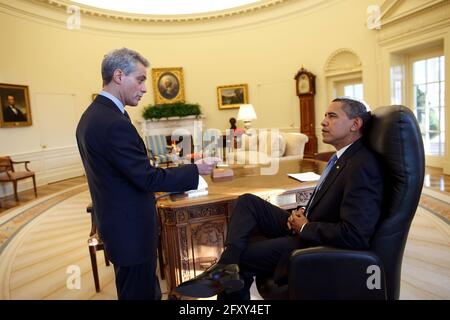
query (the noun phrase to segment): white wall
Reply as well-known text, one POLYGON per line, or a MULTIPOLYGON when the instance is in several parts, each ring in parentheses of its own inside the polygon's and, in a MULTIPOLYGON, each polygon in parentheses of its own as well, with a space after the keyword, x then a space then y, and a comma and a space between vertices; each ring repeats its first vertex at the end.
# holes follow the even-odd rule
MULTIPOLYGON (((95 20, 82 16, 81 30, 75 31, 66 29, 64 23, 53 23, 20 15, 11 9, 0 8, 0 25, 1 39, 14 51, 0 50, 0 82, 29 84, 32 111, 39 109, 36 93, 73 95, 78 118, 90 101, 91 94, 100 90, 100 63, 104 54, 114 48, 126 46, 138 50, 149 59, 153 67, 183 67, 187 102, 199 102, 206 117, 206 126, 222 129, 229 127, 228 118, 237 115, 237 110, 217 110, 216 86, 240 83, 249 83, 249 101, 255 105, 258 118, 253 124, 257 127, 299 127, 299 106, 295 91, 294 75, 303 66, 317 75, 317 108, 323 111, 326 103, 322 73, 325 61, 334 50, 343 47, 351 48, 360 55, 365 71, 370 74, 376 71, 374 48, 375 42, 375 33, 364 26, 367 18, 366 7, 375 1, 350 0, 346 1, 314 1, 319 4, 311 10, 295 12, 305 1, 295 1, 286 8, 282 16, 264 23, 259 22, 261 12, 245 18, 258 22, 237 29, 233 28, 239 18, 220 21, 221 29, 213 32, 206 31, 216 28, 217 22, 199 22, 197 27, 200 31, 186 33, 185 26, 179 25, 179 33, 163 35, 155 34, 151 26, 146 26, 146 32, 130 33, 107 32, 83 28, 84 24, 95 25, 95 20)), ((22 152, 39 146, 37 131, 42 130, 37 122, 33 127, 25 129, 1 129, 0 134, 3 142, 0 151, 4 153, 22 152), (18 135, 28 143, 24 144, 9 143, 18 135)), ((139 119, 142 106, 154 102, 151 81, 147 81, 149 91, 137 109, 130 112, 134 119, 139 119)), ((372 103, 377 104, 376 83, 369 78, 366 86, 374 88, 367 98, 372 103)), ((127 30, 131 27, 122 22, 127 30)))
MULTIPOLYGON (((34 2, 0 0, 0 38, 5 46, 0 52, 0 83, 29 85, 34 123, 32 127, 0 129, 0 154, 16 155, 65 148, 74 150, 73 164, 79 163, 76 152, 74 125, 91 100, 91 95, 101 89, 100 65, 103 55, 111 49, 127 46, 140 52, 149 59, 153 67, 184 67, 185 95, 188 102, 199 103, 205 116, 205 127, 222 129, 229 128, 228 118, 237 116, 237 110, 217 110, 216 86, 241 83, 249 83, 249 102, 254 104, 258 117, 252 124, 257 127, 299 128, 300 119, 298 99, 295 95, 295 74, 303 66, 316 75, 316 131, 320 140, 320 121, 327 104, 324 66, 331 53, 340 48, 349 48, 361 58, 366 101, 374 107, 386 102, 380 93, 382 89, 380 59, 376 32, 367 28, 367 6, 381 4, 384 0, 345 0, 339 1, 307 0, 294 0, 276 8, 224 19, 186 23, 132 23, 82 15, 81 30, 68 30, 65 24, 68 15, 64 10, 42 6, 34 2), (59 109, 55 114, 65 114, 62 120, 60 116, 51 116, 51 109, 59 109), (58 138, 53 139, 48 130, 50 126, 58 138), (49 116, 40 114, 43 109, 49 116)), ((127 107, 134 121, 140 119, 143 106, 153 103, 152 83, 149 76, 147 94, 136 109, 127 107)), ((319 150, 328 149, 319 141, 319 150)))

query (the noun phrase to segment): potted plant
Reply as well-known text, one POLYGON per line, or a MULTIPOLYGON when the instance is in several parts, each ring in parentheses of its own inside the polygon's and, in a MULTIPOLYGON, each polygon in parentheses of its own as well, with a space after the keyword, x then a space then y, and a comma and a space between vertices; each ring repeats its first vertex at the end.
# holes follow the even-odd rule
POLYGON ((194 117, 199 118, 201 114, 200 106, 197 104, 192 104, 181 102, 175 102, 177 103, 162 104, 150 105, 144 108, 142 115, 145 120, 149 120, 156 121, 162 118, 169 118, 190 117, 194 117))

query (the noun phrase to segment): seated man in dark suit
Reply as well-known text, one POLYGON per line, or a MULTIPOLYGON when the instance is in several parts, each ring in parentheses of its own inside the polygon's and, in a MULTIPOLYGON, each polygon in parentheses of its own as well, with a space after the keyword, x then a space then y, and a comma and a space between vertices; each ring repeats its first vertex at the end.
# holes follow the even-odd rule
POLYGON ((180 285, 177 289, 180 294, 197 297, 204 297, 219 294, 218 299, 250 299, 249 289, 256 274, 274 274, 278 281, 286 281, 288 260, 291 252, 295 249, 316 246, 329 246, 356 249, 365 249, 369 247, 369 243, 380 216, 383 191, 383 181, 380 166, 374 155, 362 142, 363 128, 370 119, 370 112, 364 103, 346 98, 336 98, 329 106, 321 123, 323 142, 334 146, 337 152, 330 160, 317 185, 306 208, 289 213, 251 194, 246 194, 239 197, 229 223, 225 249, 218 262, 212 266, 199 276, 180 285), (251 236, 256 228, 266 239, 258 241, 250 241, 251 236))
POLYGON ((7 101, 6 105, 3 110, 3 121, 6 122, 22 122, 27 121, 27 119, 24 113, 19 109, 15 106, 15 97, 12 95, 7 95, 7 101))
POLYGON ((141 299, 158 300, 162 297, 156 271, 156 252, 159 239, 158 230, 158 220, 155 205, 155 192, 178 192, 197 188, 200 174, 208 174, 212 172, 213 164, 190 164, 176 168, 162 169, 151 166, 144 143, 128 116, 125 106, 137 106, 139 101, 146 92, 146 85, 148 61, 138 53, 125 47, 111 52, 104 57, 102 64, 103 91, 98 94, 95 99, 82 115, 76 131, 76 136, 79 150, 85 170, 93 205, 93 215, 100 235, 103 241, 108 258, 114 265, 118 299, 141 299))

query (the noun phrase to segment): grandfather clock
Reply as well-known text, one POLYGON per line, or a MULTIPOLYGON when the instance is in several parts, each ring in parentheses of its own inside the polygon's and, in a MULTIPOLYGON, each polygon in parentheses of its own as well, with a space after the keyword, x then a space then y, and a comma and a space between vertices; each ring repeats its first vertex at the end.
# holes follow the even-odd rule
POLYGON ((302 67, 295 76, 296 84, 296 92, 299 98, 300 108, 300 116, 301 120, 300 131, 308 136, 309 140, 305 146, 304 155, 305 157, 312 158, 317 151, 317 138, 315 134, 315 109, 314 105, 315 85, 315 75, 308 71, 302 67))

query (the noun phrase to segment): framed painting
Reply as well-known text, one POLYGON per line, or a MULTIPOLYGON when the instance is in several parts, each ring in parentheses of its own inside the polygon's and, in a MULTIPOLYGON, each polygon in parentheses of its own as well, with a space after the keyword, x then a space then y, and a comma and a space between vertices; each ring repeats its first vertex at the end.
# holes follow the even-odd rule
POLYGON ((185 102, 184 89, 183 68, 152 68, 153 89, 154 89, 155 104, 159 104, 179 102, 185 102))
POLYGON ((0 120, 0 127, 18 127, 31 126, 32 122, 31 111, 30 107, 28 86, 7 84, 0 84, 0 101, 1 105, 0 120))
POLYGON ((248 88, 247 84, 238 84, 236 85, 231 85, 221 86, 217 87, 217 91, 218 107, 220 109, 229 109, 238 108, 242 104, 248 104, 248 88))

